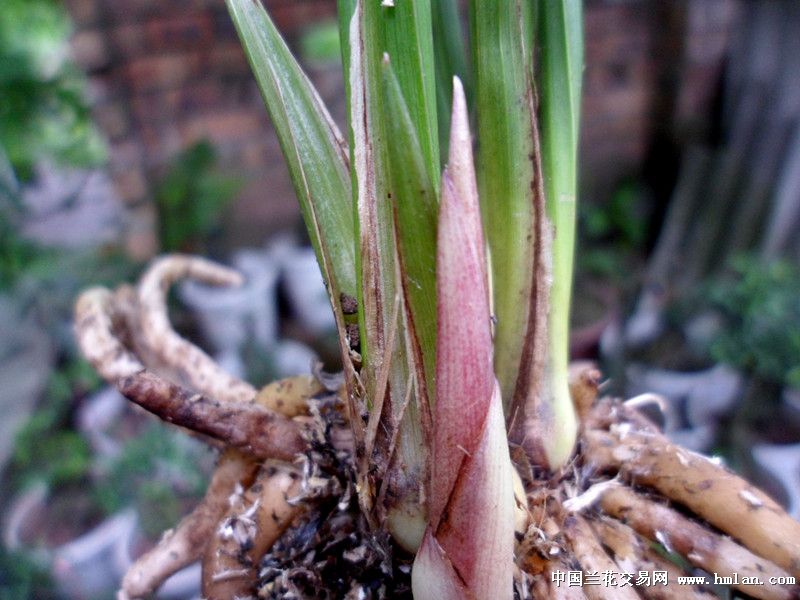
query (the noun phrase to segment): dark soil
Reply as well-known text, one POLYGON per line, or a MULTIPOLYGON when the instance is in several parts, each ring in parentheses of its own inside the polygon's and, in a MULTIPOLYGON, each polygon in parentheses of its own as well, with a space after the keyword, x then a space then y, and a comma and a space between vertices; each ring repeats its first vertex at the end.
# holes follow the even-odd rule
POLYGON ((387 598, 411 599, 410 573, 413 557, 394 545, 386 531, 371 531, 359 505, 355 487, 355 473, 351 454, 335 448, 331 440, 333 431, 346 427, 341 411, 335 409, 335 397, 315 402, 311 409, 318 426, 304 465, 305 476, 318 482, 313 486, 321 492, 315 498, 311 509, 279 539, 261 561, 258 586, 258 598, 281 600, 305 599, 324 600, 343 599, 375 600, 387 598))

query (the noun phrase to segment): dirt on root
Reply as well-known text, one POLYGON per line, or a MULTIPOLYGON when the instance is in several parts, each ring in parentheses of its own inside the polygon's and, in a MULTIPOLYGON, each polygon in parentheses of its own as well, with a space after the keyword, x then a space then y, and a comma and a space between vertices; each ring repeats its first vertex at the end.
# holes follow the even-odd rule
POLYGON ((359 505, 355 483, 355 467, 350 453, 335 448, 332 438, 347 426, 340 410, 335 407, 336 397, 311 402, 311 411, 314 421, 310 449, 304 456, 302 465, 305 487, 314 491, 307 496, 310 508, 290 527, 261 560, 257 587, 258 598, 290 600, 297 599, 329 600, 338 599, 378 600, 386 598, 411 599, 410 573, 413 557, 395 545, 386 531, 371 531, 359 505))

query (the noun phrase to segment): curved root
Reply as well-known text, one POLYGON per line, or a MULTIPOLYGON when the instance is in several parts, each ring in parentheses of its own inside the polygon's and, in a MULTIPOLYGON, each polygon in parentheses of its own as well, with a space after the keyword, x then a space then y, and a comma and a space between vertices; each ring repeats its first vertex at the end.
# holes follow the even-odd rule
POLYGON ((164 420, 210 436, 259 459, 274 458, 290 461, 307 447, 299 424, 253 402, 234 402, 210 399, 200 394, 194 394, 146 371, 142 371, 119 380, 118 388, 123 395, 164 420))
POLYGON ((613 427, 609 433, 593 431, 587 432, 588 458, 598 469, 618 469, 626 479, 653 488, 671 500, 683 505, 710 524, 735 538, 752 551, 768 559, 797 577, 800 573, 800 524, 789 516, 776 502, 741 478, 704 457, 672 444, 663 435, 629 430, 624 425, 613 427))
MULTIPOLYGON (((299 475, 290 467, 261 467, 258 461, 270 458, 290 461, 309 447, 304 432, 309 400, 325 390, 312 376, 300 376, 272 383, 258 392, 249 384, 224 372, 209 356, 173 331, 168 321, 166 303, 167 288, 179 278, 190 277, 218 285, 235 285, 242 282, 239 274, 199 258, 172 256, 157 260, 144 275, 136 291, 125 284, 113 292, 100 287, 85 291, 76 302, 75 326, 79 347, 100 374, 130 399, 165 420, 222 441, 229 449, 222 454, 203 501, 173 531, 167 532, 157 546, 137 560, 124 577, 119 594, 120 599, 137 598, 153 592, 167 577, 201 557, 209 545, 224 552, 233 538, 219 545, 217 532, 220 522, 229 523, 236 511, 230 507, 231 498, 243 499, 232 492, 253 482, 259 468, 264 469, 260 480, 247 491, 255 517, 256 532, 248 556, 256 562, 302 508, 288 505, 286 498, 303 491, 299 475), (169 381, 188 382, 199 395, 169 381)), ((217 574, 207 582, 211 597, 232 598, 225 590, 241 584, 234 574, 217 574)), ((243 595, 248 595, 255 580, 254 571, 246 578, 250 586, 243 595)))
POLYGON ((166 307, 167 293, 171 284, 180 279, 189 278, 213 285, 240 285, 243 279, 237 272, 200 258, 181 255, 169 255, 156 260, 143 276, 138 287, 139 316, 143 340, 163 362, 181 373, 193 388, 219 400, 240 401, 252 400, 256 394, 255 388, 248 383, 227 373, 203 351, 177 334, 170 325, 166 307))
MULTIPOLYGON (((738 573, 739 578, 756 578, 764 583, 771 577, 787 577, 787 573, 769 561, 755 555, 726 537, 717 534, 671 509, 621 486, 615 486, 604 492, 600 501, 602 509, 608 514, 620 519, 641 534, 686 557, 692 564, 709 572, 731 577, 738 573)), ((767 600, 792 598, 795 594, 787 587, 771 585, 752 585, 734 584, 735 587, 754 597, 767 600)))
POLYGON ((293 503, 289 500, 301 492, 301 476, 294 470, 282 464, 263 468, 256 482, 240 497, 236 499, 210 540, 203 557, 203 597, 207 600, 228 600, 239 597, 243 598, 252 596, 258 573, 259 560, 291 524, 306 509, 302 503, 293 503))
POLYGON ((96 287, 85 291, 78 298, 75 308, 75 331, 78 344, 83 354, 105 380, 113 382, 142 370, 144 366, 120 341, 118 332, 120 319, 116 313, 113 295, 107 288, 96 287))
MULTIPOLYGON (((616 573, 615 563, 605 552, 595 537, 587 522, 578 515, 570 515, 565 521, 563 529, 565 536, 569 543, 575 557, 578 561, 584 573, 592 572, 597 573, 609 572, 616 573)), ((587 585, 583 590, 589 600, 605 600, 608 596, 608 587, 599 585, 587 585)), ((615 587, 615 597, 619 600, 638 600, 639 596, 631 587, 620 587, 615 587)))
MULTIPOLYGON (((677 581, 684 573, 674 564, 666 560, 652 550, 647 541, 643 539, 630 527, 614 519, 601 515, 591 521, 591 525, 602 544, 613 557, 621 572, 630 573, 664 571, 668 573, 668 581, 677 581)), ((671 586, 637 586, 637 591, 645 598, 652 600, 713 600, 716 596, 690 586, 671 586)))
POLYGON ((259 466, 253 459, 235 450, 227 450, 221 455, 204 498, 191 513, 182 520, 174 530, 167 531, 155 547, 137 559, 124 576, 117 600, 126 600, 142 597, 154 592, 167 578, 200 558, 214 533, 219 521, 229 506, 229 498, 240 486, 250 486, 259 466))

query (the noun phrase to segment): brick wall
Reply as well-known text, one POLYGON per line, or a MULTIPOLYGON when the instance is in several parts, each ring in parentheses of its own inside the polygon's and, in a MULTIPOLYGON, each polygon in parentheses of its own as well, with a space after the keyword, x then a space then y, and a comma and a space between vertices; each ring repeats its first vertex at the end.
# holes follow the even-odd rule
MULTIPOLYGON (((223 0, 65 0, 77 28, 73 41, 74 56, 89 74, 95 117, 110 142, 110 173, 128 209, 127 248, 135 257, 148 257, 156 251, 155 212, 151 198, 153 187, 172 157, 196 140, 209 139, 218 151, 221 164, 247 181, 237 200, 236 210, 229 211, 227 229, 237 232, 238 243, 260 243, 270 230, 294 225, 297 213, 293 194, 274 134, 223 0)), ((277 24, 291 36, 310 20, 333 16, 335 8, 332 2, 317 0, 276 0, 266 2, 277 24)), ((330 75, 320 72, 320 87, 330 95, 337 93, 328 82, 330 75)))
POLYGON ((584 194, 601 201, 620 179, 638 172, 646 160, 656 138, 667 136, 677 144, 705 135, 722 70, 738 2, 733 0, 587 0, 585 14, 586 63, 581 137, 581 165, 584 194))
MULTIPOLYGON (((73 47, 76 59, 89 72, 95 116, 110 141, 110 172, 130 214, 126 244, 132 256, 147 257, 156 251, 152 186, 172 156, 191 143, 207 137, 215 144, 223 164, 248 182, 227 217, 228 230, 236 233, 235 243, 259 244, 269 232, 295 224, 298 210, 274 134, 222 0, 65 0, 76 25, 73 47)), ((702 120, 713 97, 736 0, 587 0, 584 123, 581 155, 586 187, 599 199, 620 178, 640 169, 654 134, 677 119, 684 124, 702 120)), ((290 38, 309 22, 334 15, 335 2, 328 0, 266 0, 267 6, 278 25, 290 38)), ((344 115, 341 82, 336 71, 319 70, 311 75, 338 120, 344 115)))

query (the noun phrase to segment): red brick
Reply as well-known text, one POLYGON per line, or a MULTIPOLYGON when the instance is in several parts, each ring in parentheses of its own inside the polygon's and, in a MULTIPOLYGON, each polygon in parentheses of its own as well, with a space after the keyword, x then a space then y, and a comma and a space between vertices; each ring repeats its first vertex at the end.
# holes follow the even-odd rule
POLYGON ((336 3, 329 0, 266 0, 265 5, 276 25, 283 32, 290 35, 307 26, 311 23, 318 22, 323 19, 336 17, 336 3))
POLYGON ((120 25, 110 29, 110 43, 115 49, 118 54, 124 61, 141 55, 146 52, 147 46, 144 28, 140 23, 126 24, 120 25))
POLYGON ((88 71, 96 70, 107 65, 109 62, 110 58, 104 35, 100 30, 81 30, 74 34, 71 40, 71 49, 72 55, 78 65, 88 71))
POLYGON ((128 133, 130 126, 130 116, 127 107, 118 102, 114 102, 96 106, 93 110, 93 114, 96 122, 102 130, 112 141, 123 137, 128 133))
POLYGON ((145 91, 159 89, 173 88, 184 84, 198 74, 201 62, 200 57, 197 53, 178 53, 143 57, 133 60, 128 64, 127 73, 131 87, 136 91, 145 91))
POLYGON ((173 17, 162 17, 149 20, 144 26, 149 47, 155 51, 190 49, 204 48, 213 45, 213 24, 209 16, 205 12, 173 17))
POLYGON ((263 115, 253 110, 242 109, 225 112, 219 112, 194 117, 187 121, 183 128, 183 137, 188 144, 204 138, 209 138, 215 142, 222 143, 232 140, 241 140, 254 137, 263 130, 265 123, 263 115))
POLYGON ((187 115, 239 108, 252 105, 246 94, 247 89, 252 85, 250 81, 225 81, 219 77, 212 77, 182 88, 176 102, 177 111, 182 115, 187 115))
POLYGON ((280 153, 280 149, 277 144, 273 145, 268 144, 263 137, 249 142, 244 145, 241 154, 241 167, 245 169, 257 169, 262 166, 275 156, 275 153, 280 153))
POLYGON ((207 59, 208 72, 211 74, 217 74, 251 76, 251 70, 240 43, 236 41, 216 45, 210 50, 207 59))
POLYGON ((81 26, 93 24, 98 20, 98 0, 65 0, 65 6, 70 16, 76 25, 81 26))
POLYGON ((161 164, 170 157, 178 153, 185 145, 183 137, 180 133, 178 126, 169 122, 140 126, 140 134, 144 144, 148 165, 156 166, 161 164))
MULTIPOLYGON (((184 109, 184 99, 197 84, 187 84, 182 86, 160 90, 155 90, 134 95, 130 101, 131 110, 135 121, 141 125, 164 125, 177 122, 192 112, 184 109)), ((212 103, 209 108, 213 110, 217 106, 212 103)))

